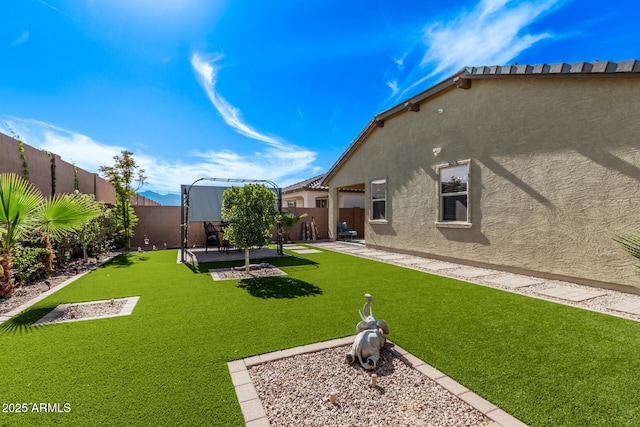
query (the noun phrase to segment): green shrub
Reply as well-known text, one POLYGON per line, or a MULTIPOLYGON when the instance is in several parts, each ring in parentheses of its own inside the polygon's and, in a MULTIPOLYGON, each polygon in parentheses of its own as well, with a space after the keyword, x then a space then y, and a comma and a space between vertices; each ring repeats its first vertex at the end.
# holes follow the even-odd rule
POLYGON ((13 260, 14 278, 17 283, 23 284, 50 277, 52 272, 52 253, 49 249, 41 247, 28 247, 16 247, 13 256, 13 260))

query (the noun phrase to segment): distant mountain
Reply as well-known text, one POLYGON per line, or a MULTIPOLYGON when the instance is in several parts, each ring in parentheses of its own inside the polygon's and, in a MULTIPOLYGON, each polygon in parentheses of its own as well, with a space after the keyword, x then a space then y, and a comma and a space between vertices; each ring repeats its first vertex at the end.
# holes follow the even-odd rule
POLYGON ((143 192, 139 192, 138 194, 159 203, 164 206, 181 206, 181 194, 174 194, 170 193, 165 195, 161 194, 151 191, 145 191, 143 192))

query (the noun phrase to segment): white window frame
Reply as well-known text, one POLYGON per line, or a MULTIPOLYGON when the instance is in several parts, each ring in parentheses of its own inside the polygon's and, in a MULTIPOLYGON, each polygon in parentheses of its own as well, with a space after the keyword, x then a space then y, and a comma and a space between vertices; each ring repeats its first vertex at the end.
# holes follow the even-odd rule
POLYGON ((444 164, 436 166, 437 172, 437 194, 438 198, 437 203, 437 215, 436 226, 444 228, 472 228, 471 193, 472 184, 471 175, 471 160, 465 160, 450 164, 444 164), (443 170, 462 166, 466 166, 467 170, 467 180, 466 191, 455 192, 446 194, 442 192, 442 185, 441 178, 443 170), (446 197, 451 197, 454 196, 466 196, 467 203, 466 210, 466 221, 458 221, 444 220, 444 206, 443 199, 446 197))
POLYGON ((369 185, 370 193, 370 210, 368 222, 374 224, 384 224, 388 223, 388 187, 388 183, 387 178, 382 178, 376 179, 370 181, 369 185), (373 209, 374 202, 380 202, 384 202, 384 218, 378 219, 373 219, 374 207, 373 209), (384 198, 373 199, 373 185, 379 185, 384 183, 384 198))

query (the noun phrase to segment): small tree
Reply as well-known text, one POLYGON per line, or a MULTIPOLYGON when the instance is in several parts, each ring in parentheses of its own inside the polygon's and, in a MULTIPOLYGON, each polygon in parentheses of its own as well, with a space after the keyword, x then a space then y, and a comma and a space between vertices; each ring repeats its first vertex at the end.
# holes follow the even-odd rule
POLYGON ((122 156, 118 155, 114 156, 115 166, 102 166, 98 169, 104 176, 106 180, 110 182, 114 188, 116 193, 116 217, 118 221, 119 230, 128 249, 130 245, 130 240, 133 235, 133 228, 137 222, 137 218, 130 204, 130 198, 144 185, 146 178, 144 169, 139 169, 130 151, 122 150, 122 156))
POLYGON ((304 218, 309 214, 305 213, 298 216, 290 212, 284 212, 282 216, 282 222, 284 229, 284 237, 283 235, 285 241, 290 241, 289 230, 298 223, 300 219, 304 218))
POLYGON ((279 214, 275 207, 276 201, 275 193, 262 184, 249 184, 242 187, 233 186, 223 192, 222 219, 230 223, 225 230, 225 237, 232 245, 245 249, 245 270, 249 272, 250 266, 249 251, 251 247, 267 245, 271 237, 270 229, 275 225, 279 214))
POLYGON ((96 218, 86 222, 75 232, 70 237, 70 244, 82 249, 83 262, 88 263, 89 247, 93 245, 93 256, 100 252, 105 246, 106 241, 113 236, 115 229, 111 229, 114 218, 112 210, 105 205, 104 202, 95 202, 95 196, 77 193, 74 197, 87 199, 96 203, 100 213, 96 218))

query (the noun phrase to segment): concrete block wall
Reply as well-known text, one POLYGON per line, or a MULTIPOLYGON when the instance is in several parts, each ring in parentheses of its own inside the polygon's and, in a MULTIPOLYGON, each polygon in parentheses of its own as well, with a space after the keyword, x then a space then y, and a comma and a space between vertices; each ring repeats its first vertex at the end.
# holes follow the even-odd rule
MULTIPOLYGON (((110 183, 97 174, 76 167, 72 164, 64 160, 57 154, 51 154, 23 143, 29 181, 40 190, 44 197, 52 196, 52 156, 55 167, 55 194, 73 193, 75 189, 76 173, 78 182, 78 188, 81 193, 95 195, 96 199, 112 205, 116 202, 115 192, 110 183)), ((22 176, 24 169, 19 150, 19 141, 7 135, 0 133, 0 173, 15 173, 22 176)), ((159 204, 143 196, 137 195, 130 200, 133 205, 154 206, 159 206, 159 204)))

